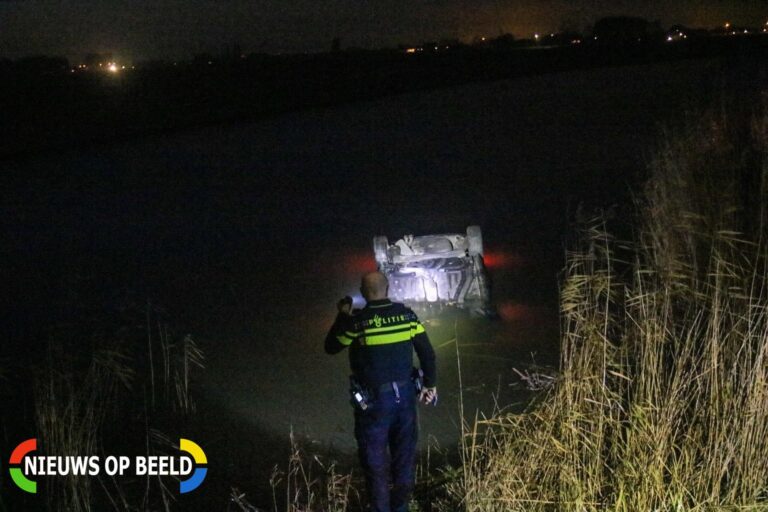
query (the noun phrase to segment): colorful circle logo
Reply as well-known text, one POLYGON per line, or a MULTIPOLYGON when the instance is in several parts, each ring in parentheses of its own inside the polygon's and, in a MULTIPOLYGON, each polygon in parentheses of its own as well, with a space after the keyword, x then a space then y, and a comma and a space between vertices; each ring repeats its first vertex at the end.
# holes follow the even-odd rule
POLYGON ((37 450, 37 440, 33 438, 23 442, 16 447, 12 453, 9 462, 11 466, 10 471, 11 477, 14 483, 21 489, 29 493, 37 493, 37 483, 29 479, 24 475, 20 466, 24 457, 29 453, 37 450))
POLYGON ((180 439, 180 450, 189 453, 192 457, 195 463, 195 469, 189 478, 180 482, 180 493, 184 494, 193 491, 202 484, 207 474, 207 467, 201 467, 201 465, 207 465, 207 459, 205 454, 201 447, 192 441, 187 439, 180 439))

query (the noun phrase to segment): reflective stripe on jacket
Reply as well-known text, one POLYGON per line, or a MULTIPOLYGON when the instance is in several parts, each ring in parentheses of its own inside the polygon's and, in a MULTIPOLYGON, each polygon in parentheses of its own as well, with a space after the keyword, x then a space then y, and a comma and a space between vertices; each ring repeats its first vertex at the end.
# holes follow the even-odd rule
POLYGON ((348 347, 352 372, 359 381, 374 388, 386 382, 401 381, 410 378, 412 367, 412 355, 415 350, 425 376, 424 381, 427 388, 436 385, 435 354, 424 328, 415 313, 404 305, 384 299, 369 302, 366 307, 353 315, 339 314, 325 341, 326 353, 335 354, 348 347))

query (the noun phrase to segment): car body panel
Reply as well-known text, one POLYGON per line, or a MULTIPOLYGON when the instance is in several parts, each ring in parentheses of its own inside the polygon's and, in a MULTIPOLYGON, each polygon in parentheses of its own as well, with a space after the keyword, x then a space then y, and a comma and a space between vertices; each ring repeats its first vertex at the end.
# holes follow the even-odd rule
MULTIPOLYGON (((488 279, 481 252, 470 253, 469 235, 451 233, 415 236, 407 235, 384 249, 385 237, 375 237, 374 246, 379 270, 385 274, 389 281, 389 295, 392 300, 404 303, 421 314, 437 314, 450 307, 465 309, 476 315, 487 316, 491 311, 488 279)), ((482 241, 476 242, 473 247, 482 247, 482 241)), ((479 237, 479 227, 475 231, 479 237)))

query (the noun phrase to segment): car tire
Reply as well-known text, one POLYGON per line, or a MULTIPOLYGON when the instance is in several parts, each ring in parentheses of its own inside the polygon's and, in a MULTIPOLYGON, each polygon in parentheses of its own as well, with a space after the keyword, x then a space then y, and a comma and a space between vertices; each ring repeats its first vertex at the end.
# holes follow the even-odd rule
POLYGON ((468 252, 470 256, 478 255, 483 255, 483 245, 482 234, 480 226, 472 225, 473 226, 468 226, 466 231, 467 233, 468 252))
POLYGON ((373 244, 375 259, 378 264, 387 263, 388 261, 388 250, 389 246, 387 236, 377 236, 373 238, 373 244))

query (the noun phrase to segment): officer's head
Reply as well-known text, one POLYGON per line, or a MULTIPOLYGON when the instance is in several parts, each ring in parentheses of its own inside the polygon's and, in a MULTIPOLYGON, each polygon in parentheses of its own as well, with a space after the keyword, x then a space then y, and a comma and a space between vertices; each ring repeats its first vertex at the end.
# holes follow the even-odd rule
POLYGON ((380 272, 371 272, 363 276, 360 290, 364 298, 368 301, 386 299, 388 295, 388 282, 386 277, 380 272))

